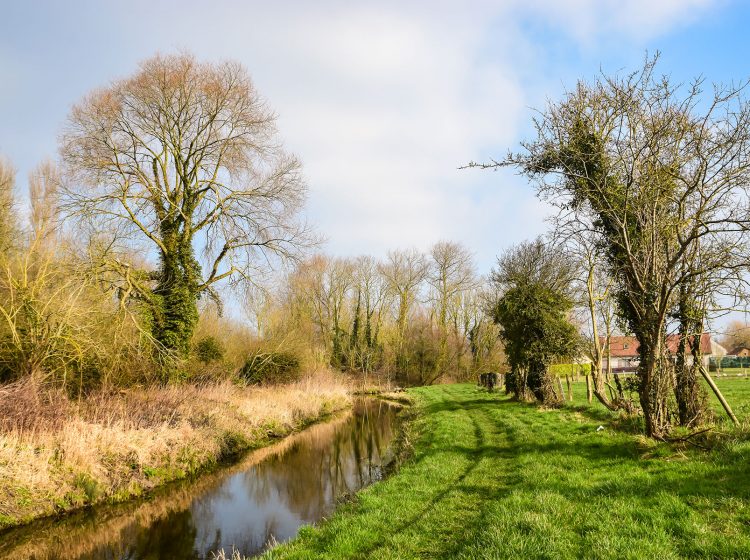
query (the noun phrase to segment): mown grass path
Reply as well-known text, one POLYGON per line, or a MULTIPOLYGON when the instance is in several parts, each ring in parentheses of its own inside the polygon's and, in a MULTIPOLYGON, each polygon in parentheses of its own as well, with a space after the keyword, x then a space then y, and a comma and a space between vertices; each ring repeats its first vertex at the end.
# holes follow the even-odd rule
POLYGON ((342 507, 320 528, 305 528, 297 539, 270 551, 266 558, 465 558, 746 558, 750 558, 750 444, 739 442, 719 453, 681 453, 662 445, 657 447, 639 437, 614 430, 601 412, 587 408, 543 411, 467 385, 450 385, 414 389, 420 418, 409 428, 415 439, 413 458, 393 477, 360 493, 356 501, 342 507), (597 433, 600 423, 608 427, 597 433))

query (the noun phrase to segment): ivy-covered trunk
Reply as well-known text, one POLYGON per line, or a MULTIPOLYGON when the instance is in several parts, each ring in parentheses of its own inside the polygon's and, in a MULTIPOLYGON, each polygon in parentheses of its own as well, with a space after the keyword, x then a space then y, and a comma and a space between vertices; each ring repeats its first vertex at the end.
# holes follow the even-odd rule
POLYGON ((527 373, 525 369, 512 365, 510 371, 505 374, 505 389, 507 393, 512 393, 514 397, 519 400, 525 400, 527 393, 527 373))
POLYGON ((527 381, 528 387, 540 403, 553 406, 561 404, 561 398, 555 393, 554 386, 554 379, 546 364, 540 361, 534 360, 529 363, 527 381))
POLYGON ((665 356, 664 339, 661 328, 658 333, 640 333, 637 337, 639 341, 640 364, 638 368, 639 384, 639 397, 645 422, 646 434, 651 437, 660 438, 669 433, 669 419, 667 401, 671 386, 671 373, 668 361, 665 356))
POLYGON ((680 292, 679 310, 680 332, 680 338, 676 362, 675 396, 678 407, 679 424, 683 426, 691 426, 699 423, 705 411, 706 400, 698 382, 698 374, 702 361, 701 341, 703 328, 703 311, 687 293, 687 288, 683 287, 680 292))
MULTIPOLYGON (((689 360, 687 355, 681 353, 678 359, 676 370, 675 396, 677 401, 680 426, 693 426, 700 422, 704 412, 703 407, 704 402, 698 381, 698 369, 701 364, 701 358, 700 351, 692 348, 689 360)), ((699 340, 696 344, 700 344, 699 340)))
POLYGON ((153 314, 152 333, 155 339, 167 350, 182 358, 188 357, 190 344, 198 319, 197 300, 199 296, 200 267, 193 255, 192 243, 181 235, 164 235, 165 246, 169 249, 166 254, 162 253, 156 286, 153 292, 153 314))

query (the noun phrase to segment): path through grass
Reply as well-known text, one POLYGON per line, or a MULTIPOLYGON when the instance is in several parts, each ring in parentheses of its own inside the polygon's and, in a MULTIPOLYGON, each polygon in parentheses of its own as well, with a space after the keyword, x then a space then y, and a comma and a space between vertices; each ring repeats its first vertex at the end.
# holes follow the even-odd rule
POLYGON ((268 559, 295 558, 604 558, 750 558, 750 442, 737 442, 720 452, 704 453, 680 452, 613 429, 603 413, 585 408, 542 411, 533 406, 515 403, 498 394, 490 395, 468 384, 419 388, 411 391, 418 401, 419 419, 409 428, 414 441, 414 456, 395 476, 360 493, 355 501, 344 506, 320 528, 305 528, 297 539, 266 554, 268 559))

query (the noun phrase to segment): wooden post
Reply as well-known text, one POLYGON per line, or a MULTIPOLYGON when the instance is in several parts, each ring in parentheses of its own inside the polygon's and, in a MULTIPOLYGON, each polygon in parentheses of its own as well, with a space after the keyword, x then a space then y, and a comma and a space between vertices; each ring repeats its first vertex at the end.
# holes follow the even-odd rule
POLYGON ((571 382, 570 376, 566 375, 566 381, 568 393, 568 400, 572 402, 573 400, 573 396, 571 382))
POLYGON ((592 403, 593 394, 592 393, 591 377, 589 373, 586 375, 587 399, 588 403, 592 403))
POLYGON ((711 388, 735 426, 739 426, 739 421, 733 412, 730 406, 726 400, 710 375, 701 364, 700 369, 702 375, 711 388))
POLYGON ((556 377, 557 377, 560 392, 560 396, 561 400, 565 401, 565 393, 561 378, 558 374, 556 377))

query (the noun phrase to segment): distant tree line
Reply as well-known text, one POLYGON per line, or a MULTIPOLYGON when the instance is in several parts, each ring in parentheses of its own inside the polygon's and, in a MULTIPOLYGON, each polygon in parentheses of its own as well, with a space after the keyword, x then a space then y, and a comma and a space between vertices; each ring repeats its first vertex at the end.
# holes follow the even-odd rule
POLYGON ((382 261, 371 257, 339 258, 318 254, 301 263, 280 282, 281 287, 265 293, 253 307, 259 330, 265 341, 278 341, 279 346, 300 340, 314 362, 343 370, 378 376, 382 379, 411 384, 430 384, 443 379, 471 379, 482 369, 496 369, 501 366, 502 354, 496 326, 487 310, 491 301, 488 284, 475 274, 471 255, 463 246, 450 242, 438 242, 426 255, 414 249, 391 251, 382 261))

